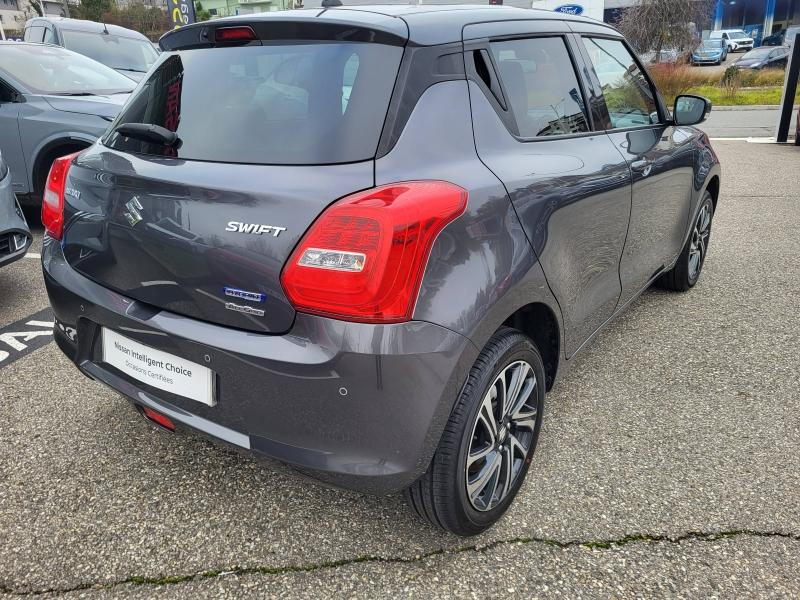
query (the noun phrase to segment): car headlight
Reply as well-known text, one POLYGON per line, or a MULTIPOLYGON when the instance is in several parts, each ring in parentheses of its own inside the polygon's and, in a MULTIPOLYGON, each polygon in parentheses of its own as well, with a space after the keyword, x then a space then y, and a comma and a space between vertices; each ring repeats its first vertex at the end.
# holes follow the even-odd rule
POLYGON ((4 160, 0 157, 0 181, 2 181, 8 174, 9 170, 7 165, 4 160))

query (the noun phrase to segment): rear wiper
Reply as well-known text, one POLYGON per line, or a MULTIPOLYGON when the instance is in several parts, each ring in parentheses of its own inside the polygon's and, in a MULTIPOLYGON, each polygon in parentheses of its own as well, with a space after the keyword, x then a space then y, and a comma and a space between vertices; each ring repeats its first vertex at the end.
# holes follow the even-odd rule
POLYGON ((176 133, 165 128, 154 124, 138 123, 126 123, 117 127, 114 131, 119 134, 128 137, 148 142, 161 144, 167 146, 174 146, 179 142, 179 138, 176 133))
POLYGON ((61 93, 56 93, 52 95, 61 96, 94 96, 97 94, 90 92, 65 92, 61 93))

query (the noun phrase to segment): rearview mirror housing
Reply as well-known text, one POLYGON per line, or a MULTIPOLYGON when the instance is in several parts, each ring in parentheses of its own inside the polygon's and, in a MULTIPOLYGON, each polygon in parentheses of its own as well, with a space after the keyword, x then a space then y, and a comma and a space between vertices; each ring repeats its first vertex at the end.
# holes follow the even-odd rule
POLYGON ((712 108, 712 103, 707 99, 700 96, 690 95, 681 95, 676 98, 673 113, 673 118, 676 125, 685 126, 695 125, 705 121, 712 108))

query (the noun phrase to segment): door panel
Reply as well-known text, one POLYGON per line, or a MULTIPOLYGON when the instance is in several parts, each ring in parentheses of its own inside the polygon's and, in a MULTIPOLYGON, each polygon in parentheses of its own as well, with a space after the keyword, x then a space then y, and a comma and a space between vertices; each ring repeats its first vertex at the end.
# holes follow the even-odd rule
POLYGON ((690 208, 693 173, 692 129, 664 125, 665 114, 651 81, 622 40, 583 36, 581 46, 584 58, 592 67, 589 71, 592 87, 601 91, 608 117, 605 124, 609 137, 630 166, 632 177, 632 200, 630 224, 620 267, 621 295, 619 302, 624 304, 641 291, 656 274, 673 263, 681 251, 690 208))
POLYGON ((566 355, 571 356, 612 314, 621 292, 618 270, 630 213, 630 170, 606 134, 586 135, 580 137, 521 142, 510 134, 478 84, 469 82, 476 144, 480 158, 503 182, 560 306, 564 321, 566 355))
POLYGON ((632 167, 632 202, 630 226, 620 266, 620 278, 622 285, 621 303, 627 302, 643 288, 657 271, 670 267, 679 255, 683 245, 690 210, 693 173, 693 148, 691 130, 681 127, 660 126, 651 128, 626 132, 609 131, 608 135, 632 167))

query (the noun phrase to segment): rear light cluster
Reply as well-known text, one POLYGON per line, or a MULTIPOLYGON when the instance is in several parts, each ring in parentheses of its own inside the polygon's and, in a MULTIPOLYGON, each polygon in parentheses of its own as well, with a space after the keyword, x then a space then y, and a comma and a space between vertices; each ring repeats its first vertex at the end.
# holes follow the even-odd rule
POLYGON ((41 219, 46 233, 53 238, 58 240, 62 239, 64 220, 64 199, 68 170, 73 160, 80 152, 76 152, 56 159, 50 169, 43 194, 41 219))
POLYGON ((372 323, 392 323, 410 320, 431 248, 440 231, 464 212, 467 204, 467 191, 453 184, 441 181, 412 181, 386 185, 357 193, 340 200, 329 207, 311 227, 291 256, 282 274, 281 281, 287 297, 297 310, 345 320, 372 323))

